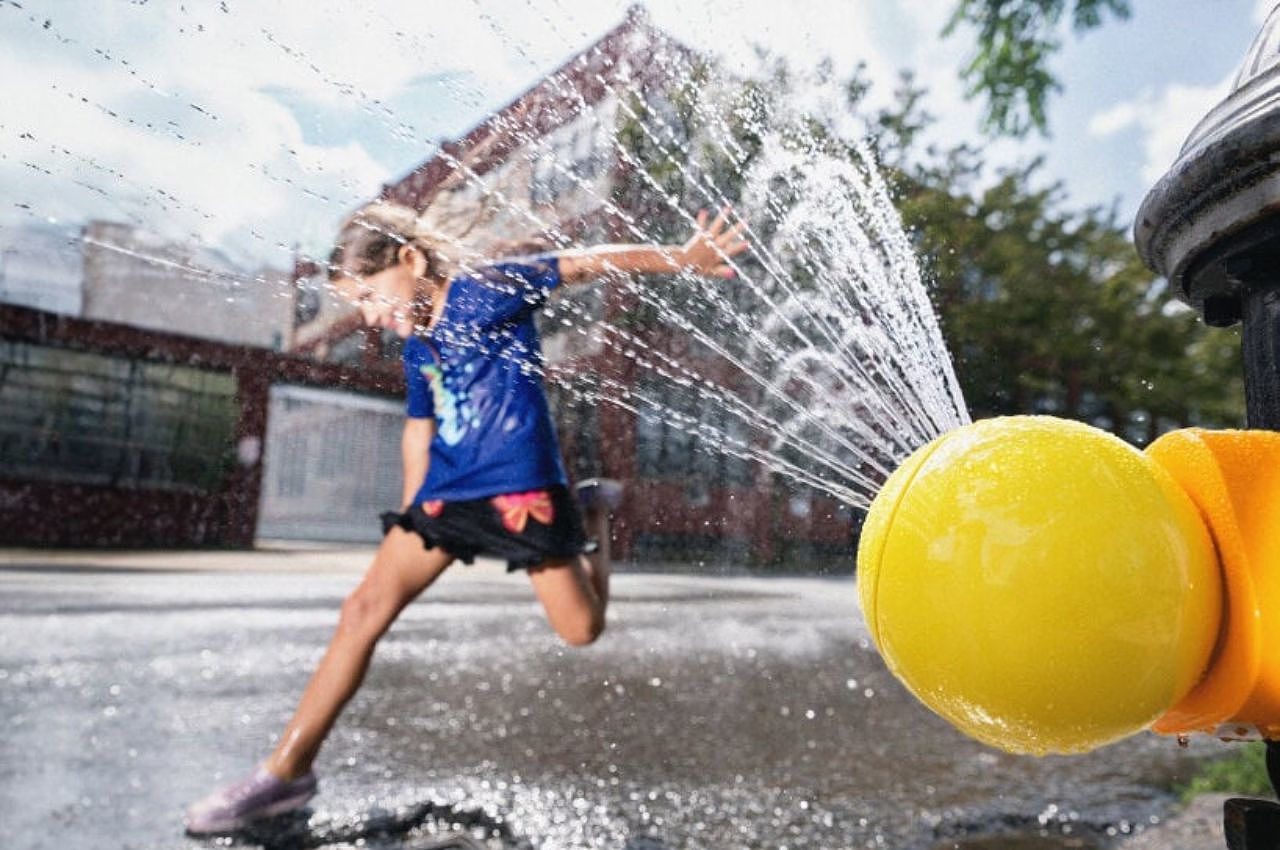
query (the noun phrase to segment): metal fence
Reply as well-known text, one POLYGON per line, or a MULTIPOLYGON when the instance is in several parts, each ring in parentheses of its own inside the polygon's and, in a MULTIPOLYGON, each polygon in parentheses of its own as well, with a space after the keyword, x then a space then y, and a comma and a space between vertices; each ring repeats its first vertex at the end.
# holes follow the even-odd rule
POLYGON ((368 542, 380 539, 379 512, 400 507, 402 481, 400 441, 405 409, 398 401, 341 391, 275 384, 270 389, 263 482, 258 525, 259 538, 368 542))

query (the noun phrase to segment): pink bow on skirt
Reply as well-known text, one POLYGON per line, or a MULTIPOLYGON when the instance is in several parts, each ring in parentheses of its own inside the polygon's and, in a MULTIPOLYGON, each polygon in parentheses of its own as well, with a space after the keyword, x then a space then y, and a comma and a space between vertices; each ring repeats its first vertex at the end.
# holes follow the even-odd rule
POLYGON ((523 533, 529 516, 545 525, 550 525, 554 518, 554 508, 549 493, 544 490, 521 493, 507 494, 493 497, 491 501, 500 514, 505 528, 513 533, 523 533))

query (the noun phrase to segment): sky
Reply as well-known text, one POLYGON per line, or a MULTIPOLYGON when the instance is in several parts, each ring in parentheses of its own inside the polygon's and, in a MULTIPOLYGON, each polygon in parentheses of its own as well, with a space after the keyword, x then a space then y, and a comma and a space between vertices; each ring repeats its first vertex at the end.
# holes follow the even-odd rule
MULTIPOLYGON (((194 237, 246 263, 288 266, 295 248, 322 253, 340 217, 428 156, 439 139, 457 137, 622 20, 628 4, 619 0, 483 0, 345 3, 322 0, 159 2, 152 0, 0 0, 0 78, 7 81, 0 121, 0 228, 35 222, 78 224, 95 217, 131 222, 166 235, 194 237)), ((880 97, 887 96, 900 69, 910 69, 930 92, 925 107, 938 118, 932 137, 942 143, 968 141, 984 147, 989 163, 1011 165, 1044 155, 1043 179, 1063 182, 1070 206, 1104 205, 1130 220, 1147 189, 1167 169, 1194 123, 1222 96, 1272 0, 1133 0, 1133 17, 1077 37, 1064 32, 1066 46, 1053 64, 1065 90, 1050 102, 1051 137, 990 141, 979 132, 979 104, 965 100, 957 72, 973 48, 967 36, 939 37, 955 0, 731 0, 695 4, 680 0, 650 0, 645 6, 653 23, 698 50, 720 55, 729 70, 752 68, 752 46, 759 43, 803 66, 829 56, 842 71, 864 62, 880 97)))

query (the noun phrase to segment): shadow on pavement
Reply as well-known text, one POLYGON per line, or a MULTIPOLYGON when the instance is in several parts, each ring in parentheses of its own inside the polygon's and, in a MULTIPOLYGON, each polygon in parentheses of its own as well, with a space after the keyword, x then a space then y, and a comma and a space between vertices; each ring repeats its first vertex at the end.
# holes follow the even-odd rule
MULTIPOLYGON (((488 850, 495 847, 505 850, 532 850, 532 842, 515 835, 504 821, 481 810, 472 810, 434 802, 424 802, 398 812, 374 809, 358 817, 351 823, 329 822, 316 829, 309 824, 314 810, 307 808, 265 820, 251 827, 222 836, 223 842, 229 835, 232 846, 258 846, 265 850, 317 850, 337 846, 354 846, 400 848, 415 850, 488 850), (486 836, 483 840, 472 837, 478 834, 486 836)), ((661 850, 656 846, 644 850, 661 850)))

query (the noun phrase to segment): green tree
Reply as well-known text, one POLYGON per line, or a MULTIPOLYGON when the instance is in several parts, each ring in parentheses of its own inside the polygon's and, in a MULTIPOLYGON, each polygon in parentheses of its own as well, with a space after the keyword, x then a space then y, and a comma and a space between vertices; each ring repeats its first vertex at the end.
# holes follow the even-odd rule
MULTIPOLYGON (((985 167, 976 151, 963 145, 930 156, 898 150, 890 156, 904 222, 913 230, 968 403, 975 416, 1020 413, 1050 413, 1087 421, 1143 445, 1165 430, 1188 425, 1239 425, 1244 409, 1238 334, 1208 328, 1141 263, 1115 210, 1065 210, 1061 186, 1035 187, 1039 161, 985 178, 985 167)), ((896 106, 881 112, 875 123, 891 130, 886 137, 901 142, 900 126, 922 129, 928 121, 917 117, 924 94, 906 81, 899 91, 896 106)))
POLYGON ((1032 188, 1034 166, 1003 172, 991 186, 972 194, 952 192, 946 185, 917 184, 904 193, 901 206, 905 220, 915 228, 966 398, 975 416, 1018 413, 1049 413, 1084 420, 1144 445, 1162 431, 1186 425, 1235 425, 1243 409, 1237 337, 1206 328, 1190 310, 1176 303, 1139 260, 1115 215, 1097 210, 1063 211, 1057 188, 1032 188))
POLYGON ((976 30, 975 53, 961 71, 969 97, 985 97, 984 126, 988 132, 1022 137, 1033 129, 1047 133, 1046 103, 1051 94, 1062 87, 1049 68, 1049 61, 1062 45, 1060 34, 1065 17, 1069 16, 1072 29, 1078 34, 1097 27, 1109 16, 1126 20, 1130 14, 1130 0, 960 0, 943 32, 949 37, 962 28, 976 30))

